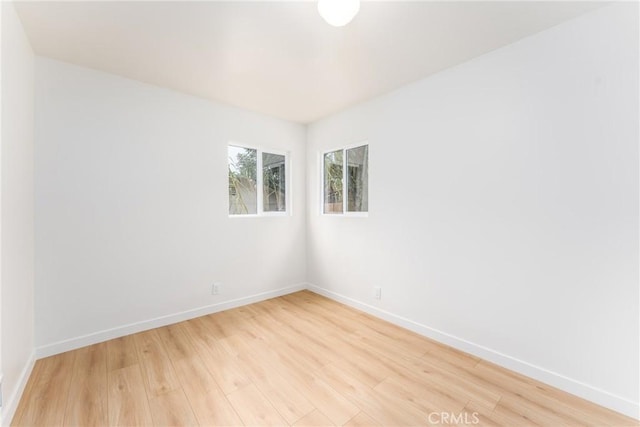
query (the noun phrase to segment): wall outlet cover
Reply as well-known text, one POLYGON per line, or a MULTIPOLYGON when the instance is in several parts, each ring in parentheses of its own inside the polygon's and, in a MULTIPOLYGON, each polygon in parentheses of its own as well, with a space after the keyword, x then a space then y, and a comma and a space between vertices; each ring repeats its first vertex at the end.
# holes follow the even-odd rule
POLYGON ((222 283, 220 282, 214 282, 213 286, 212 287, 212 295, 216 295, 220 294, 222 283))

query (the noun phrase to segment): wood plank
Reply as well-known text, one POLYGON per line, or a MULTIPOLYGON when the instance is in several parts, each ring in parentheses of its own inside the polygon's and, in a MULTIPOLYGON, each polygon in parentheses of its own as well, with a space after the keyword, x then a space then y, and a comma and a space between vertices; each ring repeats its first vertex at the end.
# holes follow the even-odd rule
MULTIPOLYGON (((476 382, 473 377, 469 375, 467 370, 458 368, 456 376, 447 370, 432 365, 423 359, 415 359, 411 361, 405 359, 399 363, 402 363, 404 369, 398 370, 396 376, 403 381, 413 384, 418 384, 434 393, 438 396, 442 396, 448 399, 462 403, 473 400, 478 404, 483 404, 488 409, 492 411, 502 395, 495 392, 495 389, 491 387, 486 387, 476 382)), ((444 406, 446 402, 440 400, 434 396, 434 402, 441 402, 444 406)))
POLYGON ((189 402, 197 420, 200 425, 225 426, 236 426, 243 425, 239 417, 229 402, 200 358, 196 357, 179 359, 174 362, 175 369, 182 384, 186 396, 189 402))
POLYGON ((393 376, 386 379, 373 389, 384 395, 394 396, 428 412, 446 411, 447 412, 459 412, 465 407, 469 400, 465 399, 461 400, 445 393, 440 392, 422 384, 405 378, 400 378, 393 376))
POLYGON ((381 358, 373 357, 365 350, 359 348, 355 345, 336 335, 325 336, 328 343, 340 354, 348 354, 349 356, 338 360, 331 364, 338 366, 343 369, 360 382, 372 388, 374 387, 394 372, 394 371, 384 364, 381 360, 381 358))
POLYGON ((11 426, 19 425, 24 413, 28 407, 33 407, 29 402, 37 393, 36 383, 42 378, 41 369, 43 365, 43 360, 37 360, 34 365, 32 372, 28 380, 22 397, 18 404, 16 411, 10 424, 11 426))
POLYGON ((375 427, 382 425, 376 421, 371 417, 363 411, 361 411, 351 419, 343 426, 348 427, 375 427))
POLYGON ((496 418, 492 417, 495 408, 489 411, 484 404, 478 404, 472 400, 464 408, 463 412, 467 413, 469 419, 473 420, 478 419, 479 421, 478 425, 483 426, 492 427, 496 427, 504 425, 504 419, 501 424, 496 418))
POLYGON ((70 389, 76 352, 67 352, 39 360, 41 365, 38 371, 38 376, 30 393, 23 396, 25 406, 20 419, 16 425, 27 426, 61 426, 64 422, 64 416, 70 389))
POLYGON ((308 369, 303 357, 299 357, 297 352, 280 352, 261 349, 260 355, 271 371, 276 371, 300 393, 336 425, 342 425, 356 414, 360 409, 318 377, 313 370, 308 369))
POLYGON ((64 426, 108 426, 108 418, 107 407, 108 403, 107 368, 107 347, 106 342, 82 348, 77 350, 64 419, 64 426))
POLYGON ((138 365, 138 359, 137 352, 133 335, 123 336, 106 342, 107 346, 107 366, 109 371, 125 368, 134 365, 138 365))
POLYGON ((197 426, 198 423, 189 403, 182 389, 178 389, 150 398, 149 403, 153 421, 155 426, 197 426))
POLYGON ((407 426, 424 425, 427 412, 416 408, 400 399, 390 395, 384 395, 372 389, 366 385, 360 382, 338 366, 328 365, 319 372, 320 377, 340 393, 344 395, 361 409, 369 414, 384 425, 403 425, 407 426))
POLYGON ((324 381, 312 374, 309 379, 297 384, 302 384, 301 388, 304 394, 310 402, 324 414, 336 425, 341 425, 348 421, 353 415, 359 411, 359 408, 343 395, 339 393, 324 381))
POLYGON ((293 425, 297 427, 303 427, 326 426, 335 426, 323 413, 317 410, 315 410, 305 416, 294 423, 293 425))
POLYGON ((516 400, 522 398, 544 411, 550 411, 575 424, 592 425, 633 425, 638 422, 615 412, 592 403, 535 380, 485 361, 481 361, 473 370, 474 373, 488 381, 492 381, 505 389, 503 396, 516 400))
POLYGON ((185 358, 189 358, 196 355, 196 351, 191 342, 186 335, 183 329, 183 323, 177 323, 179 324, 169 325, 156 330, 169 357, 173 361, 185 358))
POLYGON ((258 389, 271 403, 287 422, 291 424, 312 411, 314 407, 294 384, 284 378, 279 374, 278 364, 270 354, 270 350, 261 340, 253 338, 248 333, 242 332, 221 340, 230 353, 235 354, 244 370, 258 389))
POLYGON ((148 426, 153 425, 153 422, 140 365, 135 364, 108 372, 108 413, 109 425, 114 426, 148 426))
POLYGON ((227 311, 223 311, 221 312, 215 313, 201 318, 213 334, 218 338, 224 338, 237 333, 241 331, 238 327, 237 316, 227 311))
POLYGON ((286 422, 263 394, 252 384, 247 386, 232 393, 227 396, 232 405, 244 423, 249 426, 282 426, 287 424, 286 422))
POLYGON ((233 392, 250 384, 248 377, 241 369, 236 358, 228 354, 218 343, 213 334, 209 332, 200 318, 183 323, 183 329, 191 341, 198 354, 212 376, 225 394, 233 392))
POLYGON ((170 360, 166 353, 156 330, 145 331, 134 335, 139 360, 141 366, 146 389, 150 397, 159 396, 166 393, 180 389, 180 384, 177 378, 170 360))

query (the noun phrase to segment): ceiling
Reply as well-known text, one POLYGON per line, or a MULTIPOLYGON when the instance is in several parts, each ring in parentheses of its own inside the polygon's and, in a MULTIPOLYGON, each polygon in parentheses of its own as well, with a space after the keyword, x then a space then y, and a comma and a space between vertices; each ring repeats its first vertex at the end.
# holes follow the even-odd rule
POLYGON ((313 1, 263 2, 234 1, 162 1, 130 2, 126 1, 18 2, 16 8, 35 52, 40 55, 100 70, 300 123, 308 123, 513 42, 603 5, 595 2, 526 2, 364 1, 353 23, 341 28, 330 27, 320 17, 313 1))

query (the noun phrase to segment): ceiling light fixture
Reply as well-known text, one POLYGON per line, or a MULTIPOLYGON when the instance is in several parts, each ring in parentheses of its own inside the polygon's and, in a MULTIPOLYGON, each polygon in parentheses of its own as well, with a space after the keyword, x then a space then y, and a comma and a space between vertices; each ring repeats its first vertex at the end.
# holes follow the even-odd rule
POLYGON ((360 7, 360 0, 318 0, 318 11, 325 21, 331 25, 337 27, 341 27, 349 23, 355 16, 358 12, 360 7))

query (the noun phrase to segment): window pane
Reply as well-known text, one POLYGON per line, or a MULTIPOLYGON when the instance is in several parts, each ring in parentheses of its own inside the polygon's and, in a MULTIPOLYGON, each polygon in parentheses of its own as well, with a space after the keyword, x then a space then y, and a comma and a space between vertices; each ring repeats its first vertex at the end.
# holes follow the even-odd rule
POLYGON ((286 199, 285 160, 285 156, 276 154, 266 153, 262 153, 263 183, 263 210, 266 212, 286 212, 286 199))
POLYGON ((257 214, 257 192, 256 187, 257 176, 256 172, 257 164, 257 154, 256 150, 233 146, 228 146, 229 170, 229 214, 257 214))
POLYGON ((368 145, 346 150, 347 160, 347 169, 348 191, 347 210, 350 212, 368 212, 368 145))
POLYGON ((324 213, 343 213, 343 150, 338 151, 331 152, 324 154, 324 213))

